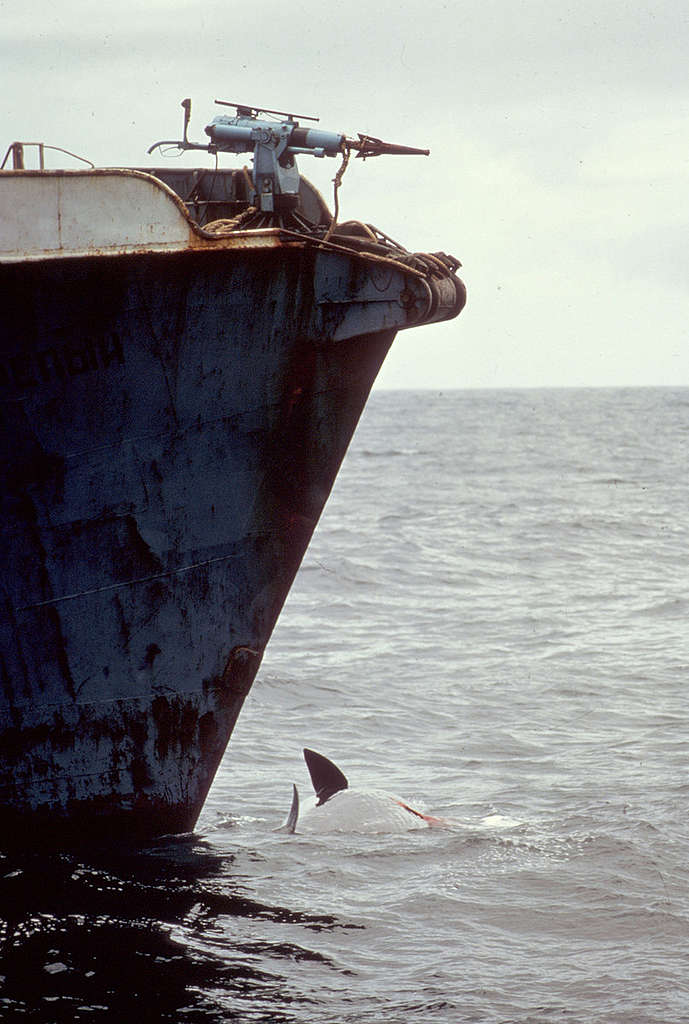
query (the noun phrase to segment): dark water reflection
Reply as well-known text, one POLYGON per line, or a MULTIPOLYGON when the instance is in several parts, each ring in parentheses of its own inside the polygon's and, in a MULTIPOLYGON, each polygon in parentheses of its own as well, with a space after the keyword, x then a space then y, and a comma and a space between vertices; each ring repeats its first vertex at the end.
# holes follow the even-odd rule
POLYGON ((102 854, 0 855, 0 1020, 69 1021, 211 1021, 216 1020, 293 1021, 280 964, 284 960, 286 973, 295 961, 324 957, 290 943, 265 942, 265 923, 296 924, 308 930, 330 929, 338 925, 333 917, 302 914, 281 906, 268 906, 252 899, 232 877, 232 857, 218 855, 198 840, 168 842, 146 850, 102 854), (261 922, 256 941, 247 938, 247 926, 239 928, 236 945, 231 938, 233 921, 254 919, 261 922), (216 930, 222 938, 217 950, 209 949, 204 937, 216 930))

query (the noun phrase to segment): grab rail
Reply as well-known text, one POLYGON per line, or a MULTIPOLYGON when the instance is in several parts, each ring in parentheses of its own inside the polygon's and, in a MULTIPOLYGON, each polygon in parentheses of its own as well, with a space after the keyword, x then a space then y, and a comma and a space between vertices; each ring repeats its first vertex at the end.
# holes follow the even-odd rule
POLYGON ((89 160, 60 147, 50 145, 40 142, 26 142, 16 141, 10 144, 0 165, 0 171, 4 170, 11 153, 12 157, 12 170, 26 170, 24 160, 24 151, 25 147, 37 147, 39 156, 39 170, 45 170, 45 159, 44 154, 46 149, 63 153, 64 154, 87 164, 92 168, 96 166, 89 160))

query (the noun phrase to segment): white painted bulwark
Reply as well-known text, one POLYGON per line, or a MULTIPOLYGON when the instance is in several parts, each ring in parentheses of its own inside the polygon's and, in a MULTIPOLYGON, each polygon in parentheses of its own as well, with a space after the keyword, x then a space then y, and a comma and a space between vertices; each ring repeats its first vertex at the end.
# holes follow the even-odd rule
POLYGON ((189 244, 191 226, 180 201, 166 186, 150 176, 128 170, 69 172, 4 172, 0 174, 0 258, 3 262, 46 257, 52 255, 72 255, 177 249, 189 244))

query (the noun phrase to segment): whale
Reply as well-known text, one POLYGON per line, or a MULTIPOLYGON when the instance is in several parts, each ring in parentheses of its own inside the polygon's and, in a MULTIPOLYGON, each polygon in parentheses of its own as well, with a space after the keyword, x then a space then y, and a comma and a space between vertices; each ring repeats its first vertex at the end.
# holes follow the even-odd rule
POLYGON ((423 829, 447 824, 442 820, 419 811, 400 798, 384 791, 352 789, 342 770, 325 756, 309 748, 304 748, 303 754, 313 787, 314 794, 301 803, 297 786, 293 784, 291 807, 285 821, 278 831, 289 833, 322 834, 331 832, 400 833, 415 829, 423 829))

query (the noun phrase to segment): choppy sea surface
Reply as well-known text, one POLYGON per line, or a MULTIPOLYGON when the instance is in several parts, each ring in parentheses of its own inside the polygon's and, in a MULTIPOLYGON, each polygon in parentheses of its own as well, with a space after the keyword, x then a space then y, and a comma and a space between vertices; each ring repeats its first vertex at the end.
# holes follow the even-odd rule
POLYGON ((0 856, 0 1020, 81 1021, 219 1021, 390 1024, 437 1022, 668 1024, 689 1021, 689 389, 374 392, 271 643, 194 836, 129 853, 0 856), (288 814, 292 782, 310 792, 301 747, 310 746, 336 761, 355 785, 391 790, 421 810, 448 819, 448 827, 389 834, 288 835, 273 831, 288 814))

